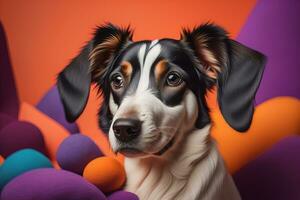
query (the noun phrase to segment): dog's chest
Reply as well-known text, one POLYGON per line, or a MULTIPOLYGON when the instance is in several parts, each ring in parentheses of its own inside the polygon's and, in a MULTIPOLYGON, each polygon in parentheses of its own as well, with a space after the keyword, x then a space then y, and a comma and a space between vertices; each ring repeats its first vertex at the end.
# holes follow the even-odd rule
POLYGON ((146 163, 136 166, 130 166, 138 163, 126 163, 127 181, 126 190, 133 192, 137 194, 141 200, 167 199, 176 199, 176 196, 179 195, 184 188, 186 183, 186 179, 180 179, 173 174, 171 170, 167 170, 165 165, 157 161, 146 167, 146 163))
POLYGON ((196 165, 191 165, 191 163, 187 161, 184 163, 179 163, 169 166, 156 160, 150 160, 142 162, 138 160, 126 159, 125 164, 127 175, 127 179, 126 190, 136 193, 141 200, 155 200, 159 199, 166 200, 199 199, 208 200, 229 199, 231 200, 240 199, 239 195, 231 178, 228 174, 223 164, 223 160, 219 160, 218 151, 212 152, 201 162, 196 165))

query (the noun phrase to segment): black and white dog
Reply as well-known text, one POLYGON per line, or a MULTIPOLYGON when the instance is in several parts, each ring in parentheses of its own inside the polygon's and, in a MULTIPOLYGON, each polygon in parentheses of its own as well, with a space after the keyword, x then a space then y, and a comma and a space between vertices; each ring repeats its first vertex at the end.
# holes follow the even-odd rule
POLYGON ((120 28, 111 24, 107 24, 97 28, 93 38, 72 61, 58 76, 58 87, 64 107, 67 119, 74 122, 84 109, 88 99, 91 84, 95 83, 103 94, 104 102, 99 112, 99 123, 102 130, 107 133, 112 150, 125 155, 125 167, 127 175, 126 189, 137 194, 141 199, 158 200, 172 200, 176 199, 185 200, 203 199, 210 200, 226 199, 231 200, 240 199, 239 194, 210 135, 210 126, 211 122, 205 97, 207 91, 216 85, 218 89, 218 101, 222 114, 230 126, 241 132, 246 131, 250 126, 254 110, 253 101, 263 73, 265 58, 262 54, 249 48, 229 38, 223 29, 213 24, 206 24, 196 27, 192 30, 186 29, 182 31, 180 40, 170 39, 132 42, 132 31, 128 28, 120 28))

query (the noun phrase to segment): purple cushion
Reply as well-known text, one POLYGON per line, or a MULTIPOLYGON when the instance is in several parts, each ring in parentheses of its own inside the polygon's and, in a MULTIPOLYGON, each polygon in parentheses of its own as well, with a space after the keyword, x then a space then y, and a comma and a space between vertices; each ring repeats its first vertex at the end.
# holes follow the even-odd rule
POLYGON ((300 184, 300 136, 293 136, 285 139, 278 143, 274 147, 240 170, 234 175, 234 179, 241 194, 243 200, 265 200, 269 199, 276 200, 300 199, 300 192, 299 188, 300 184))
POLYGON ((292 96, 300 99, 300 86, 299 71, 300 61, 299 57, 300 47, 300 29, 299 22, 300 16, 299 12, 300 8, 300 1, 296 0, 292 1, 278 0, 259 0, 249 16, 237 39, 240 42, 246 45, 264 53, 268 59, 260 86, 256 96, 256 103, 259 104, 269 99, 279 96, 292 96))
POLYGON ((44 144, 44 139, 42 134, 38 128, 34 125, 28 122, 16 121, 10 123, 6 126, 0 130, 0 154, 4 157, 6 157, 18 150, 26 148, 29 148, 34 149, 44 154, 46 154, 46 152, 44 144))
POLYGON ((17 120, 12 117, 4 113, 0 113, 0 130, 4 127, 8 125, 10 123, 14 121, 15 121, 17 120))
POLYGON ((108 196, 108 200, 139 200, 139 198, 137 197, 138 196, 130 192, 124 191, 117 191, 108 196))
POLYGON ((102 192, 93 185, 87 181, 82 177, 76 174, 66 171, 62 170, 50 169, 37 169, 25 173, 17 177, 7 184, 4 188, 1 194, 1 200, 31 200, 35 199, 46 200, 106 200, 106 198, 102 192))
POLYGON ((57 87, 55 86, 53 86, 40 101, 37 105, 37 108, 44 113, 55 120, 63 126, 71 133, 78 133, 79 131, 79 129, 76 123, 70 123, 66 120, 64 111, 62 103, 61 103, 57 87))
POLYGON ((85 167, 89 162, 98 157, 103 156, 102 152, 100 150, 96 144, 88 137, 81 134, 73 134, 75 135, 71 135, 64 140, 60 145, 57 151, 56 158, 58 163, 62 169, 68 170, 81 175, 82 174, 85 167))
POLYGON ((4 29, 1 22, 0 23, 0 112, 5 113, 17 119, 18 115, 19 106, 19 102, 15 84, 14 77, 11 64, 10 61, 8 49, 4 29))

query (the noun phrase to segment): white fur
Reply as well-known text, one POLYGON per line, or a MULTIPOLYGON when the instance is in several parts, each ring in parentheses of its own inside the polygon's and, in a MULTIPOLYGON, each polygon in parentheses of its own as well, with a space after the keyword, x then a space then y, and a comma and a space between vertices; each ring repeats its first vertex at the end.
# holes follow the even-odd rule
POLYGON ((159 40, 157 39, 155 40, 153 40, 150 45, 149 48, 151 48, 159 42, 159 40))
POLYGON ((112 93, 110 95, 109 102, 109 106, 110 112, 113 114, 111 115, 115 115, 118 109, 118 106, 115 102, 113 98, 112 93))
MULTIPOLYGON (((141 75, 139 84, 136 92, 130 96, 125 96, 118 108, 110 94, 109 108, 114 116, 112 122, 119 118, 124 118, 129 113, 136 113, 138 119, 143 121, 141 133, 137 140, 134 143, 134 147, 144 152, 144 156, 133 158, 125 158, 125 167, 127 175, 126 189, 137 194, 141 200, 209 200, 239 200, 240 197, 231 177, 227 172, 222 159, 213 140, 210 138, 210 124, 202 129, 195 129, 194 125, 198 115, 198 106, 196 97, 192 91, 187 90, 181 103, 177 106, 169 107, 159 100, 148 87, 151 67, 161 52, 161 47, 158 40, 151 41, 149 53, 145 56, 146 50, 146 44, 142 45, 138 53, 138 57, 141 68, 141 75), (173 146, 160 156, 153 155, 162 149, 175 137, 173 146)), ((109 133, 109 140, 113 151, 117 151, 120 144, 115 137, 111 126, 109 133)))
POLYGON ((144 65, 144 58, 146 50, 146 44, 143 44, 139 50, 138 54, 138 58, 141 70, 142 70, 142 69, 144 65))
MULTIPOLYGON (((142 132, 139 141, 135 143, 134 147, 141 149, 147 153, 155 153, 162 149, 174 136, 179 126, 178 120, 182 121, 182 119, 185 115, 186 110, 187 110, 185 105, 180 105, 172 107, 169 107, 164 104, 148 90, 145 90, 130 96, 125 97, 122 102, 115 114, 112 123, 112 125, 115 120, 116 119, 125 117, 128 110, 134 110, 138 114, 137 118, 143 121, 142 128, 142 132)), ((117 143, 111 126, 109 133, 109 139, 113 150, 115 151, 117 148, 117 143)), ((186 99, 193 94, 189 91, 186 95, 186 99)), ((193 114, 195 109, 190 109, 193 114)))
MULTIPOLYGON (((188 90, 184 98, 182 105, 170 108, 161 103, 157 98, 147 91, 131 97, 126 97, 120 107, 117 111, 114 119, 121 117, 124 112, 129 109, 138 109, 139 117, 145 122, 141 140, 135 146, 153 153, 155 149, 160 149, 172 138, 176 136, 176 143, 166 153, 161 156, 146 156, 134 158, 125 158, 125 167, 127 175, 127 181, 125 189, 137 194, 141 200, 186 200, 200 200, 239 200, 240 197, 231 177, 227 172, 222 159, 213 140, 210 138, 210 124, 201 130, 195 129, 193 125, 198 115, 197 101, 195 96, 192 92, 188 90), (151 122, 157 115, 161 115, 161 123, 174 127, 169 133, 164 132, 164 140, 163 138, 155 144, 150 144, 159 132, 154 132, 151 122)), ((113 149, 117 147, 117 142, 110 131, 110 142, 113 149)))
POLYGON ((143 61, 143 56, 141 56, 145 54, 145 46, 143 45, 140 50, 139 53, 139 60, 141 68, 141 74, 139 84, 137 90, 137 92, 139 92, 147 89, 149 84, 150 76, 150 72, 153 64, 159 55, 161 51, 161 45, 156 42, 152 42, 151 44, 152 46, 146 56, 144 64, 143 61))
POLYGON ((185 134, 186 138, 176 148, 171 150, 164 157, 140 158, 125 158, 125 167, 127 175, 127 179, 126 190, 136 193, 141 200, 201 200, 237 200, 241 199, 230 175, 227 173, 226 168, 214 142, 210 138, 210 125, 200 130, 193 130, 185 134))

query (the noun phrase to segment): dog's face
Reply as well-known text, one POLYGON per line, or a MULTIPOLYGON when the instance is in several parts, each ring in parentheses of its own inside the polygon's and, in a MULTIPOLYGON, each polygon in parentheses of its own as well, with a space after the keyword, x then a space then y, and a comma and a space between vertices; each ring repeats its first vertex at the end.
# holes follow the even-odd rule
POLYGON ((203 95, 207 89, 206 85, 207 77, 203 74, 198 76, 194 67, 195 65, 183 46, 184 45, 175 40, 166 39, 162 40, 146 41, 129 44, 115 61, 108 75, 109 97, 108 105, 109 110, 113 117, 109 130, 109 139, 112 149, 117 152, 120 152, 128 156, 145 155, 152 154, 159 155, 166 151, 183 132, 194 127, 196 119, 198 115, 198 103, 205 104, 200 97, 198 102, 197 96, 203 95))
POLYGON ((191 31, 184 29, 180 40, 167 39, 133 42, 131 33, 129 29, 121 29, 109 24, 98 29, 94 37, 64 71, 60 73, 58 80, 58 86, 67 117, 70 121, 74 121, 82 112, 87 101, 90 84, 95 83, 102 91, 104 101, 99 113, 99 120, 100 126, 108 135, 112 149, 116 152, 120 152, 128 156, 161 156, 175 143, 179 143, 191 129, 201 129, 210 122, 209 113, 205 99, 206 91, 216 84, 218 87, 218 99, 223 116, 230 125, 237 130, 244 131, 250 127, 253 111, 252 102, 262 75, 264 60, 263 55, 229 39, 223 29, 209 24, 200 26, 191 31))

